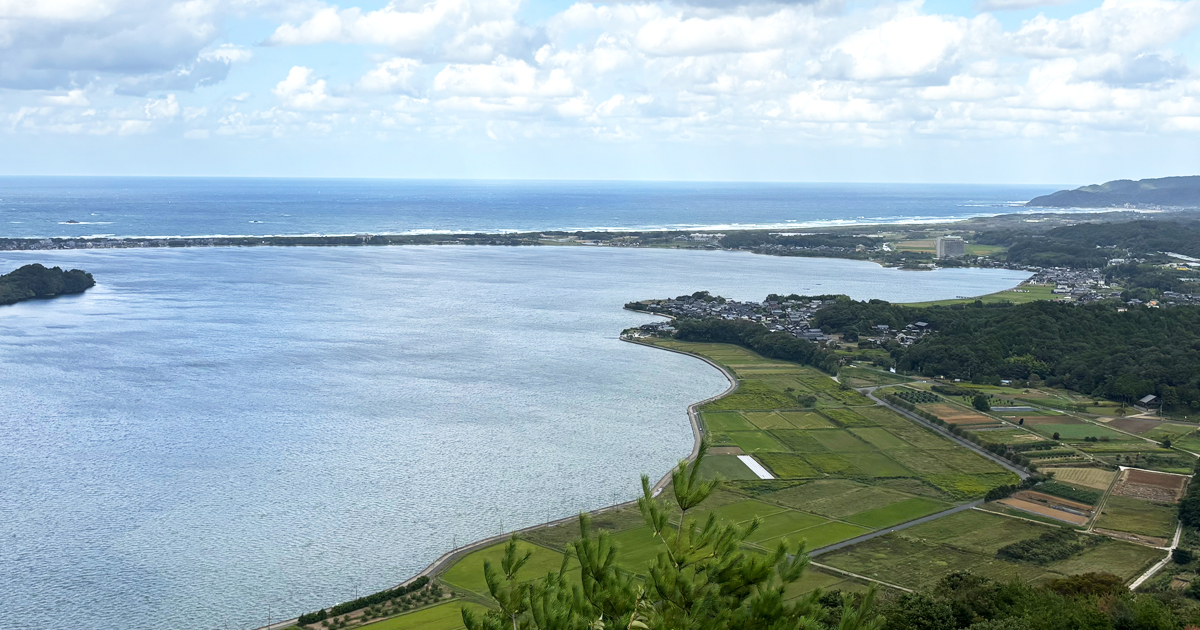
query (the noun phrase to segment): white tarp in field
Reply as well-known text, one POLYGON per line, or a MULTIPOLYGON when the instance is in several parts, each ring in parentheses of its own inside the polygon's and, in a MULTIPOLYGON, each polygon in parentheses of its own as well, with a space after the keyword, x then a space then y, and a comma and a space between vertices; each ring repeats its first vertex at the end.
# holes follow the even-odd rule
POLYGON ((772 480, 774 478, 767 469, 751 456, 747 455, 739 455, 738 458, 740 460, 761 479, 766 480, 772 480))

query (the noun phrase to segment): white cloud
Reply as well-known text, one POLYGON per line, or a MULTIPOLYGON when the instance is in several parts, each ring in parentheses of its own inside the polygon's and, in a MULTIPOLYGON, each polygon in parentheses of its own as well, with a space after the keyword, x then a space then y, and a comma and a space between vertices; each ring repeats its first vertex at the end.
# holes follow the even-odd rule
POLYGON ((170 94, 164 99, 152 99, 147 102, 144 107, 147 118, 152 120, 157 119, 172 119, 178 116, 181 110, 174 94, 170 94))
POLYGON ((978 0, 975 4, 976 11, 991 11, 1020 10, 1048 6, 1055 6, 1068 4, 1077 0, 978 0))
MULTIPOLYGON (((50 89, 68 87, 109 79, 133 79, 184 71, 206 62, 200 55, 219 35, 219 22, 227 9, 223 3, 239 0, 184 0, 159 2, 148 0, 0 0, 0 87, 50 89)), ((200 73, 209 80, 221 80, 211 69, 201 69, 200 73)))
POLYGON ((358 81, 359 90, 376 93, 413 93, 416 88, 414 80, 422 65, 418 60, 400 57, 389 59, 378 64, 358 81))
POLYGON ((511 60, 501 57, 491 64, 449 64, 435 77, 433 89, 437 92, 457 96, 504 97, 564 97, 572 95, 576 92, 572 82, 562 70, 552 70, 539 76, 538 70, 522 60, 511 60))
POLYGON ((73 89, 62 95, 50 95, 43 98, 44 103, 53 105, 77 107, 85 107, 91 104, 82 89, 73 89))
POLYGON ((299 110, 328 110, 343 107, 346 103, 345 99, 334 97, 327 93, 327 84, 325 79, 311 80, 314 73, 312 69, 301 66, 295 66, 290 69, 288 76, 277 84, 272 92, 281 102, 285 108, 299 110))
POLYGON ((93 0, 0 0, 0 20, 30 19, 68 21, 81 21, 94 20, 111 14, 115 8, 112 3, 93 0))
POLYGON ((265 42, 270 45, 283 46, 306 45, 330 42, 385 45, 400 53, 427 58, 469 61, 485 61, 497 55, 512 52, 523 45, 523 31, 515 19, 520 0, 434 0, 421 4, 399 2, 395 0, 381 9, 366 12, 358 8, 323 7, 298 24, 284 23, 265 42))
POLYGON ((1200 21, 1200 0, 1179 1, 1171 0, 1106 0, 1100 7, 1072 16, 1066 20, 1052 19, 1040 14, 1027 22, 1011 37, 1016 51, 1023 55, 1042 58, 1077 56, 1081 54, 1107 52, 1130 55, 1162 49, 1195 28, 1200 21))
POLYGON ((9 88, 0 112, 12 130, 61 133, 179 133, 272 137, 308 133, 421 133, 440 138, 462 134, 505 142, 529 137, 686 142, 789 141, 883 144, 917 136, 953 138, 1050 137, 1073 142, 1090 132, 1182 133, 1195 127, 1200 81, 1194 72, 1194 40, 1185 39, 1200 25, 1200 0, 1108 0, 1057 19, 1042 14, 1008 27, 988 11, 1055 5, 1031 0, 981 0, 976 17, 941 15, 918 0, 768 2, 753 0, 642 0, 575 3, 537 27, 520 22, 518 0, 393 0, 381 8, 339 7, 315 0, 292 4, 273 0, 102 0, 37 4, 24 0, 1 0, 0 27, 0 89, 9 88), (275 16, 277 27, 265 43, 279 47, 256 61, 253 49, 225 42, 221 20, 239 11, 252 17, 275 16), (290 69, 282 80, 262 81, 247 71, 229 89, 197 90, 229 80, 240 64, 271 64, 282 58, 290 69), (302 55, 287 46, 324 45, 302 55), (365 70, 347 70, 364 57, 372 64, 365 70), (250 98, 269 88, 274 98, 250 98))
POLYGON ((828 56, 829 64, 850 78, 862 80, 905 79, 940 74, 952 70, 959 57, 960 49, 970 29, 962 21, 927 15, 907 15, 856 32, 834 46, 828 56))

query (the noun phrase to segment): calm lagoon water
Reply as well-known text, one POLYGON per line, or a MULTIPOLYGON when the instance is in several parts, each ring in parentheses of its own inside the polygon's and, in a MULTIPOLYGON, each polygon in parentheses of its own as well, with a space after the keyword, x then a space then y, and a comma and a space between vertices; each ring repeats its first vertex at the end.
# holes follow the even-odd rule
POLYGON ((34 261, 90 270, 101 284, 84 295, 0 308, 0 470, 0 629, 158 630, 246 628, 394 585, 451 547, 470 540, 633 497, 640 472, 657 479, 692 447, 685 406, 725 389, 724 377, 701 361, 618 341, 619 330, 654 318, 621 310, 626 301, 707 290, 738 299, 760 299, 768 293, 832 293, 900 301, 982 294, 1015 285, 1026 273, 974 269, 908 272, 845 260, 765 257, 739 253, 577 248, 398 247, 394 248, 282 248, 0 253, 3 270, 34 261))

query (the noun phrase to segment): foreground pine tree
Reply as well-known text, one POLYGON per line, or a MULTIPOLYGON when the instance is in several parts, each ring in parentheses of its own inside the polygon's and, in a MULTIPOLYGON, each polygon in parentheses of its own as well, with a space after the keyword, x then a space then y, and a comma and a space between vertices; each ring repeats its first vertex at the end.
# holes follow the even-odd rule
POLYGON ((483 573, 496 608, 479 617, 464 609, 463 618, 468 630, 880 630, 884 620, 873 611, 874 588, 855 604, 846 598, 837 612, 820 605, 817 591, 785 603, 785 589, 800 579, 810 560, 802 544, 792 547, 786 540, 769 556, 744 552, 742 545, 760 525, 757 519, 747 526, 720 524, 712 513, 702 522, 688 514, 709 497, 718 482, 700 480, 699 469, 708 447, 703 444, 694 462, 681 462, 672 473, 671 502, 653 497, 648 477, 642 476, 643 496, 637 501, 644 518, 665 548, 643 572, 648 577, 643 581, 617 567, 619 551, 606 531, 592 532, 587 515, 579 515, 580 537, 568 549, 559 572, 528 582, 519 582, 515 576, 531 555, 519 553, 515 537, 509 541, 498 567, 486 560, 483 573), (576 558, 581 568, 578 580, 568 574, 569 559, 576 558))

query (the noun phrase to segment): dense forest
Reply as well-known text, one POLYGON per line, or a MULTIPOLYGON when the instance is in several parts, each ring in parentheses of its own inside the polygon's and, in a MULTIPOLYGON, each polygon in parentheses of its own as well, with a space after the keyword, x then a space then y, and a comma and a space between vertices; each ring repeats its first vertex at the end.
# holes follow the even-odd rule
POLYGON ((740 230, 730 232, 720 240, 721 246, 732 249, 749 249, 772 245, 809 249, 843 249, 853 251, 860 245, 869 248, 875 248, 883 241, 879 238, 867 236, 858 236, 846 234, 790 234, 772 233, 765 231, 752 231, 740 230))
POLYGON ((1105 266, 1109 259, 1131 257, 1160 257, 1159 252, 1172 252, 1200 258, 1200 222, 1157 220, 1142 220, 1122 223, 1085 223, 1052 229, 1040 234, 1016 231, 998 231, 982 233, 975 238, 978 243, 1008 247, 1007 260, 1012 263, 1050 267, 1096 268, 1105 266))
POLYGON ((82 293, 96 284, 91 274, 77 269, 65 271, 58 267, 48 268, 40 264, 30 264, 22 267, 8 274, 0 275, 0 305, 12 304, 24 300, 54 297, 60 295, 82 293))
POLYGON ((677 339, 687 341, 737 344, 751 349, 764 356, 813 366, 835 375, 838 367, 838 358, 835 352, 823 349, 814 343, 800 339, 786 333, 769 331, 759 323, 741 320, 701 319, 686 319, 675 322, 677 339))
POLYGON ((1163 309, 1132 307, 1121 313, 1110 304, 1078 305, 1042 301, 1019 305, 1008 304, 915 308, 880 301, 858 302, 843 298, 817 312, 814 324, 829 332, 868 334, 879 323, 897 329, 918 321, 928 322, 936 333, 906 348, 897 345, 890 350, 898 369, 928 376, 943 376, 977 382, 1034 379, 1087 394, 1131 402, 1151 392, 1160 396, 1167 409, 1200 411, 1200 308, 1185 306, 1163 309))

